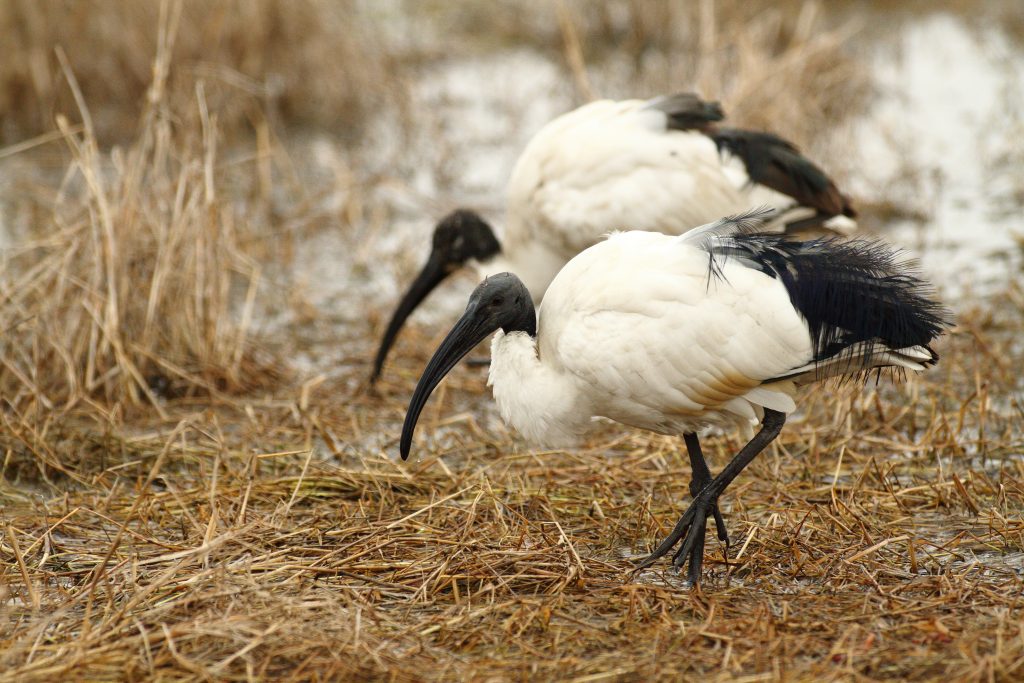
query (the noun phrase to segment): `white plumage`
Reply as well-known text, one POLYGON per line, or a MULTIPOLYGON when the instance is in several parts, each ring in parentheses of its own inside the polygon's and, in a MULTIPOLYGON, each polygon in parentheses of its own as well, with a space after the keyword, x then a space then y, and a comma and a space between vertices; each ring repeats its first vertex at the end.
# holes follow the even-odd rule
POLYGON ((762 386, 762 382, 808 362, 814 357, 807 326, 792 305, 782 282, 730 260, 724 264, 722 278, 709 278, 708 253, 682 239, 649 232, 622 232, 578 255, 556 276, 540 308, 537 340, 523 333, 495 334, 489 380, 504 419, 529 438, 540 443, 564 443, 569 434, 582 435, 595 415, 664 434, 690 433, 711 425, 736 427, 757 419, 763 406, 790 413, 793 409, 793 382, 762 386), (559 388, 539 392, 538 385, 559 388), (554 373, 548 382, 534 380, 554 373))
MULTIPOLYGON (((551 271, 547 264, 561 261, 558 267, 608 234, 625 228, 679 235, 694 227, 761 205, 782 214, 801 205, 798 200, 753 181, 742 160, 727 149, 719 149, 707 122, 689 129, 673 128, 670 113, 674 106, 721 112, 716 105, 683 95, 645 100, 603 100, 589 103, 548 123, 532 138, 516 163, 509 183, 506 224, 502 244, 503 257, 485 266, 485 273, 513 271, 524 281, 538 303, 557 270, 551 271), (542 245, 555 257, 537 266, 530 245, 542 245)), ((793 216, 784 214, 765 227, 779 231, 793 216)), ((838 231, 849 232, 857 225, 849 219, 832 222, 838 231)))
POLYGON ((714 426, 742 428, 761 419, 764 407, 785 413, 793 412, 796 384, 879 365, 922 371, 933 355, 921 345, 897 350, 877 346, 867 357, 857 357, 851 369, 849 351, 832 361, 817 359, 806 321, 794 306, 783 282, 738 260, 723 260, 719 276, 709 274, 709 253, 700 246, 702 235, 675 237, 655 233, 631 231, 614 235, 572 259, 553 281, 539 310, 537 338, 520 331, 508 335, 499 330, 493 337, 489 380, 503 419, 532 441, 546 445, 567 445, 588 430, 593 415, 663 434, 676 435, 714 426))
POLYGON ((523 279, 537 302, 558 270, 531 275, 533 258, 521 256, 528 244, 543 244, 562 264, 609 233, 627 227, 679 235, 692 227, 751 207, 743 182, 735 182, 725 171, 726 165, 712 140, 698 130, 674 130, 668 127, 668 115, 640 100, 613 101, 605 100, 587 104, 547 124, 528 144, 514 168, 509 184, 502 259, 512 272, 528 274, 523 279))
POLYGON ((491 277, 477 288, 464 315, 429 362, 413 396, 402 437, 402 457, 408 456, 415 421, 432 389, 465 353, 494 330, 489 381, 503 418, 527 438, 548 445, 563 445, 586 432, 594 415, 663 434, 686 436, 695 478, 690 491, 697 496, 676 532, 646 563, 666 552, 685 534, 688 538, 674 559, 677 566, 689 559, 691 581, 699 579, 705 517, 714 515, 721 538, 728 538, 717 505, 718 494, 780 430, 799 384, 881 367, 922 370, 938 358, 927 345, 947 326, 944 310, 927 297, 927 287, 889 250, 874 242, 799 241, 750 231, 748 215, 699 228, 680 237, 648 232, 621 232, 575 256, 555 277, 536 316, 524 283, 510 273, 491 277), (760 420, 765 426, 713 482, 700 453, 696 432, 707 426, 748 427, 760 420))
POLYGON ((444 219, 437 225, 430 259, 398 307, 385 334, 373 369, 375 379, 404 320, 427 294, 450 273, 470 261, 482 276, 506 271, 518 274, 538 304, 552 279, 569 260, 613 231, 625 228, 679 235, 696 226, 758 205, 773 209, 777 215, 770 227, 779 231, 788 225, 822 225, 846 231, 854 227, 851 208, 826 175, 788 143, 771 135, 714 127, 722 115, 720 106, 687 94, 648 100, 596 101, 548 122, 531 140, 516 163, 508 187, 506 226, 500 243, 487 223, 473 211, 459 210, 444 219))

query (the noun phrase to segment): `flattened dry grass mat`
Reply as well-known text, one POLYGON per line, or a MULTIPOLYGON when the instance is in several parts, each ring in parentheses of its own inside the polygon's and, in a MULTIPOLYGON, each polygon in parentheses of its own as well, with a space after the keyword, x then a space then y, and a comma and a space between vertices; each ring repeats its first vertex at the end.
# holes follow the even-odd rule
MULTIPOLYGON (((76 412, 40 431, 28 418, 4 417, 2 680, 113 679, 518 679, 635 680, 699 675, 731 680, 936 678, 1010 680, 1024 674, 1024 626, 1021 616, 1024 539, 1020 413, 1013 372, 992 372, 1014 354, 1005 321, 981 312, 961 317, 959 330, 942 344, 940 368, 902 386, 867 384, 811 391, 773 449, 756 460, 722 499, 734 544, 727 560, 718 541, 709 540, 704 585, 692 592, 663 563, 637 576, 629 570, 669 529, 687 502, 688 467, 679 442, 606 424, 579 450, 532 451, 508 435, 494 418, 479 369, 459 371, 428 411, 412 461, 391 460, 412 369, 424 358, 405 358, 378 395, 346 396, 347 377, 294 390, 294 397, 170 404, 171 419, 136 420, 115 429, 76 412)), ((733 436, 707 440, 712 469, 720 468, 740 444, 733 436)))

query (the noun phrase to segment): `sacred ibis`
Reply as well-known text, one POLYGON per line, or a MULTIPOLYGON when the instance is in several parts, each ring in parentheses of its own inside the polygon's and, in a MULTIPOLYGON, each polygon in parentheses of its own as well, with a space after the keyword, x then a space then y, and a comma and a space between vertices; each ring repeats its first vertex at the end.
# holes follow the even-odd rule
POLYGON ((787 141, 772 134, 717 126, 723 115, 720 105, 687 93, 647 100, 596 101, 552 120, 535 135, 518 160, 510 178, 504 239, 500 243, 490 225, 474 211, 458 209, 436 225, 430 257, 400 302, 387 327, 374 362, 371 380, 377 380, 389 351, 407 317, 438 284, 469 261, 475 263, 483 276, 510 270, 522 279, 537 304, 554 276, 568 260, 622 226, 679 235, 692 227, 760 205, 776 209, 778 217, 771 222, 776 229, 800 229, 821 226, 845 233, 855 228, 853 208, 829 177, 787 141))
POLYGON ((588 430, 595 415, 662 434, 683 436, 692 468, 691 503, 672 532, 638 568, 647 567, 683 540, 672 561, 677 568, 689 563, 688 580, 695 584, 700 578, 707 515, 714 516, 721 540, 729 541, 717 504, 720 495, 750 461, 779 434, 801 384, 883 368, 920 371, 938 360, 930 345, 949 325, 947 311, 930 297, 929 288, 897 253, 876 241, 821 239, 800 242, 790 236, 756 232, 758 214, 746 214, 692 230, 681 236, 639 231, 617 233, 574 257, 554 278, 536 315, 528 287, 516 276, 507 272, 486 278, 473 293, 464 314, 429 361, 411 399, 399 445, 403 459, 409 455, 416 421, 431 392, 451 368, 477 344, 493 332, 489 381, 503 418, 530 440, 552 446, 570 443, 588 430), (760 421, 762 427, 714 479, 701 453, 697 432, 712 426, 750 429, 760 421))

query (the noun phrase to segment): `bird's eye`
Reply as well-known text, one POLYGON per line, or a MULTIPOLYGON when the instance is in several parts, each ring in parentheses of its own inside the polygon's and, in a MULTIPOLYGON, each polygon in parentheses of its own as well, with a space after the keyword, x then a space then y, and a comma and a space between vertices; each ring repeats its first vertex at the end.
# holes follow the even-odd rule
POLYGON ((492 305, 496 306, 500 306, 504 304, 504 300, 503 297, 497 297, 492 300, 492 305))

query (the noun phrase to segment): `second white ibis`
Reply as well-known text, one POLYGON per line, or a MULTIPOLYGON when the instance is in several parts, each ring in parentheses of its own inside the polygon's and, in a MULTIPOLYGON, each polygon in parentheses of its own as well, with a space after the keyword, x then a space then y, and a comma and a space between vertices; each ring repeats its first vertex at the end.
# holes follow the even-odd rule
POLYGON ((393 313, 377 352, 371 378, 378 378, 389 351, 408 316, 442 280, 468 263, 475 263, 482 276, 510 270, 521 278, 537 304, 556 273, 575 255, 622 226, 677 235, 704 223, 760 205, 776 209, 775 230, 824 226, 844 233, 855 228, 853 207, 828 176, 787 141, 773 134, 719 126, 723 115, 720 105, 686 93, 647 100, 595 101, 551 121, 533 137, 517 161, 509 183, 506 222, 502 242, 479 214, 462 208, 443 218, 435 228, 430 256, 393 313))

